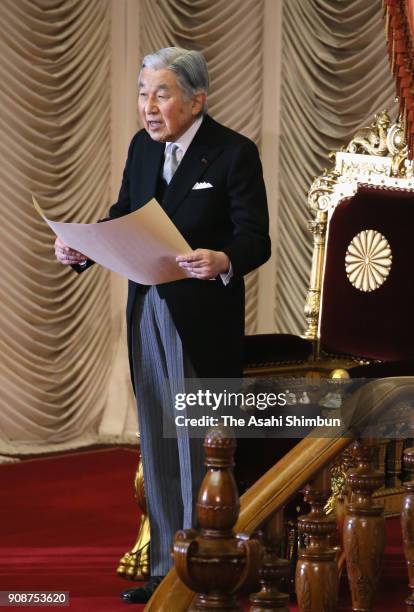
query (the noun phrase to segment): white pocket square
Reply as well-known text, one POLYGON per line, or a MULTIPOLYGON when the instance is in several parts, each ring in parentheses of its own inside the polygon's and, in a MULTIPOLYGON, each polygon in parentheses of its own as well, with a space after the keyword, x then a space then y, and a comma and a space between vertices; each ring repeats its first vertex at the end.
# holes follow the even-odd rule
POLYGON ((211 183, 207 182, 198 182, 191 188, 194 190, 210 188, 214 187, 213 186, 211 183))

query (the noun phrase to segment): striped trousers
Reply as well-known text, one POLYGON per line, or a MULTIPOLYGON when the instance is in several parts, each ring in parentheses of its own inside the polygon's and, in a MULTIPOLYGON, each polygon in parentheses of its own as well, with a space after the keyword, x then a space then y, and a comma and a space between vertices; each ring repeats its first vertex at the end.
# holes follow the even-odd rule
POLYGON ((145 487, 151 535, 150 553, 151 563, 151 576, 164 576, 172 565, 171 548, 175 532, 180 529, 195 527, 195 504, 205 471, 204 464, 203 439, 190 439, 186 428, 176 427, 177 436, 168 438, 163 435, 163 418, 174 421, 175 411, 173 400, 174 394, 184 392, 184 379, 196 377, 166 304, 159 296, 155 287, 151 287, 145 294, 138 294, 134 306, 132 325, 133 363, 145 487))

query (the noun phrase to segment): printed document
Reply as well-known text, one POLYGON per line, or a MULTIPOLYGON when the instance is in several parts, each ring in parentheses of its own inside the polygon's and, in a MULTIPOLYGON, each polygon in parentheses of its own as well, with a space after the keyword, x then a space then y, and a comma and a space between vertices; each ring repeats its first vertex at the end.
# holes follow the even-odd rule
POLYGON ((61 238, 68 246, 80 252, 95 262, 140 284, 149 285, 159 284, 186 278, 188 274, 174 261, 177 255, 186 253, 192 250, 168 216, 154 198, 139 209, 125 216, 99 223, 88 224, 59 222, 48 219, 33 195, 32 197, 35 208, 57 236, 61 238))

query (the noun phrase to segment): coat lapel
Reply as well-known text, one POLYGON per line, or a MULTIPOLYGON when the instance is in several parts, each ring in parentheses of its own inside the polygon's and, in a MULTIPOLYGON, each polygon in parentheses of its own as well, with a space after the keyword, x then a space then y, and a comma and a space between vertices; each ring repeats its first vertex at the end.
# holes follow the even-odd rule
POLYGON ((221 151, 223 147, 212 145, 209 141, 209 128, 210 118, 206 117, 195 136, 176 171, 167 189, 165 194, 163 207, 167 214, 171 217, 180 204, 194 185, 206 171, 211 163, 221 151))
POLYGON ((140 192, 141 192, 140 202, 135 204, 137 207, 142 206, 155 196, 154 195, 157 189, 157 184, 161 169, 164 157, 165 144, 155 141, 148 137, 145 149, 144 154, 141 158, 142 170, 140 174, 141 180, 140 192))

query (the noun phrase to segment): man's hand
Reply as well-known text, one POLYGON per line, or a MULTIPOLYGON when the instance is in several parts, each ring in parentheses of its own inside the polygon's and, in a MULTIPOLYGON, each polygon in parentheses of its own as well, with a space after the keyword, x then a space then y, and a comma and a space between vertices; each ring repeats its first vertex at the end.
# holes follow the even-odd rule
POLYGON ((87 257, 81 253, 67 246, 58 236, 55 241, 55 255, 59 262, 65 265, 83 264, 87 261, 87 257))
POLYGON ((216 278, 219 274, 226 274, 230 268, 230 261, 228 257, 224 252, 205 249, 197 249, 189 253, 177 256, 176 260, 180 266, 188 272, 189 276, 203 280, 208 280, 216 278))

